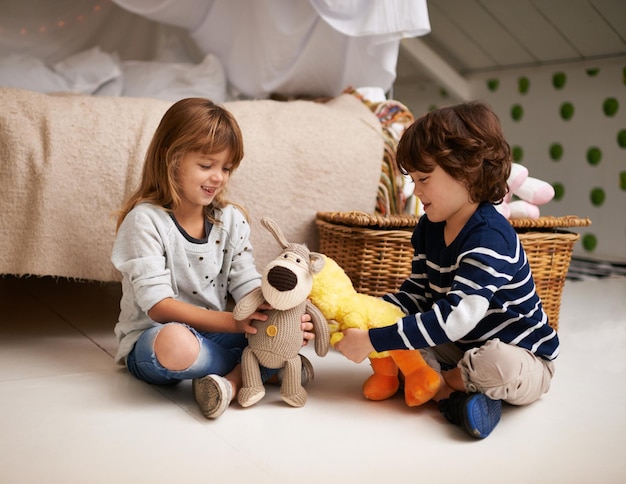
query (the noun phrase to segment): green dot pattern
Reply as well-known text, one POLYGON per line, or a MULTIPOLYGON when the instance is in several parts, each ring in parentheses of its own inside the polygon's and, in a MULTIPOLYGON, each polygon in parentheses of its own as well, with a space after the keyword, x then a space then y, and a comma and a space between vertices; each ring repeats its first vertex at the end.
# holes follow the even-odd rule
POLYGON ((599 164, 602 158, 602 151, 597 147, 592 147, 588 149, 586 158, 587 158, 588 163, 593 166, 595 166, 599 164))
POLYGON ((567 78, 566 77, 565 73, 562 72, 558 72, 553 75, 553 80, 552 78, 553 86, 557 89, 563 89, 566 83, 567 78))
POLYGON ((597 187, 592 189, 590 195, 591 204, 598 207, 603 205, 605 201, 606 197, 605 191, 601 188, 597 187))
POLYGON ((498 90, 499 84, 499 80, 497 79, 488 79, 487 82, 487 88, 490 92, 494 92, 498 90))
POLYGON ((519 121, 522 119, 524 112, 522 106, 518 104, 516 104, 512 106, 511 111, 511 116, 514 121, 519 121))
POLYGON ((529 79, 526 77, 520 77, 518 81, 518 90, 520 94, 525 94, 529 91, 530 83, 529 79))
POLYGON ((613 117, 617 114, 619 107, 619 103, 617 99, 613 97, 606 99, 603 104, 603 110, 604 114, 608 117, 613 117))
POLYGON ((552 184, 555 193, 554 198, 554 200, 558 201, 562 200, 565 194, 565 188, 563 184, 559 182, 556 182, 552 184))
MULTIPOLYGON (((623 240, 622 247, 626 246, 626 227, 624 223, 622 207, 626 206, 626 152, 616 155, 616 150, 626 150, 626 130, 623 105, 626 100, 626 65, 618 66, 581 68, 571 67, 552 72, 547 82, 533 71, 513 77, 507 74, 485 78, 485 101, 500 110, 507 110, 504 95, 513 100, 508 103, 509 116, 507 138, 511 143, 511 155, 514 162, 527 164, 531 173, 539 163, 555 162, 560 164, 559 168, 546 167, 546 172, 559 177, 563 171, 565 179, 551 182, 555 198, 545 207, 539 207, 542 215, 572 214, 591 218, 594 225, 591 231, 580 235, 581 250, 603 256, 606 249, 601 239, 609 239, 609 252, 614 251, 615 235, 608 236, 617 229, 623 240), (617 205, 617 214, 607 226, 606 220, 597 216, 598 210, 615 214, 617 205), (586 124, 590 126, 587 133, 581 131, 586 124), (520 123, 520 127, 511 127, 511 123, 520 123), (596 126, 602 126, 599 137, 596 126), (596 228, 596 223, 603 224, 603 228, 596 228), (587 143, 581 149, 580 140, 587 143), (574 206, 572 213, 566 206, 574 206), (599 93, 596 87, 602 81, 599 93), (616 140, 609 146, 607 140, 616 140), (619 171, 613 168, 620 163, 619 171), (588 104, 591 98, 595 104, 588 104), (616 197, 616 184, 619 191, 616 197)), ((624 257, 625 253, 618 248, 619 257, 624 257)))
POLYGON ((560 161, 562 158, 564 150, 562 145, 559 143, 553 143, 550 147, 549 151, 549 155, 552 161, 560 161))
POLYGON ((573 118, 574 114, 574 107, 572 103, 570 102, 566 102, 561 105, 560 110, 560 114, 563 120, 569 120, 573 118))
POLYGON ((587 233, 583 235, 582 240, 582 244, 584 249, 588 252, 593 252, 595 249, 597 245, 597 240, 596 236, 592 233, 587 233))

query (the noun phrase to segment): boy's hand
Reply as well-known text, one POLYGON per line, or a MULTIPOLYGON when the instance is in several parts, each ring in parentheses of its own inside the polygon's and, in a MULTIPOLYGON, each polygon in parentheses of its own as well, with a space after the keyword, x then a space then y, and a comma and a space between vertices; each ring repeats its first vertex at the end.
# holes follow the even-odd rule
POLYGON ((359 363, 366 359, 370 353, 374 352, 375 350, 369 338, 368 331, 354 328, 349 328, 343 331, 343 338, 335 344, 335 348, 347 358, 355 363, 359 363))

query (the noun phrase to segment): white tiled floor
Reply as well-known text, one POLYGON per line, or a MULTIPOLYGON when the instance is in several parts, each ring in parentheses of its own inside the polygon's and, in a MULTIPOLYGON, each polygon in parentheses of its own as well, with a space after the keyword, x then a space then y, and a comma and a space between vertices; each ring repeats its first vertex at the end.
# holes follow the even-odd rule
POLYGON ((524 408, 505 407, 502 422, 488 439, 475 442, 442 419, 433 405, 409 409, 400 397, 384 402, 369 402, 361 397, 360 383, 371 373, 367 364, 355 365, 332 351, 324 358, 317 357, 309 348, 304 349, 316 367, 316 379, 309 388, 309 400, 303 409, 290 408, 280 400, 277 387, 269 387, 266 397, 248 410, 233 404, 219 420, 206 421, 195 407, 188 382, 173 388, 158 388, 140 383, 112 363, 115 342, 111 330, 117 315, 119 286, 38 279, 0 278, 0 482, 4 484, 31 483, 171 483, 185 482, 282 483, 478 482, 485 483, 626 483, 626 277, 566 282, 562 303, 560 331, 562 350, 551 392, 535 404, 524 408))

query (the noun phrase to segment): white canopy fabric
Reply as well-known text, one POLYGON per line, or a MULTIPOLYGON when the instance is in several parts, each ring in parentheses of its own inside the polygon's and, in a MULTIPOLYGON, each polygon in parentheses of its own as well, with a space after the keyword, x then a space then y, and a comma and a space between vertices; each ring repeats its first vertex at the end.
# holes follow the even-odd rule
POLYGON ((286 96, 336 96, 349 87, 360 88, 372 87, 388 92, 395 79, 399 45, 402 38, 427 34, 430 30, 426 0, 56 0, 52 2, 45 0, 0 0, 0 63, 5 70, 17 64, 15 75, 20 76, 26 71, 37 77, 44 66, 32 66, 32 57, 52 65, 80 52, 97 46, 107 53, 114 53, 124 60, 153 60, 172 62, 200 62, 212 54, 221 63, 231 92, 241 98, 265 98, 274 93, 286 96))
POLYGON ((348 87, 378 87, 388 92, 395 79, 400 38, 419 36, 430 32, 426 0, 153 0, 113 0, 121 7, 148 18, 180 27, 188 31, 204 54, 213 53, 223 64, 227 79, 235 89, 245 96, 263 98, 272 93, 299 96, 335 96, 348 87))

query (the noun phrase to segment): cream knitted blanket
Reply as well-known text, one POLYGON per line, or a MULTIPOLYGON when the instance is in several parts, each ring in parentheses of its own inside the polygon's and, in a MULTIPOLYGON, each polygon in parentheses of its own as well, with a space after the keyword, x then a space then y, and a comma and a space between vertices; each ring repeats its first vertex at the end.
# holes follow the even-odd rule
MULTIPOLYGON (((102 281, 120 280, 109 260, 115 233, 114 213, 138 182, 146 148, 157 125, 169 103, 152 99, 51 95, 15 89, 0 89, 0 274, 55 276, 102 281)), ((277 254, 275 245, 258 223, 262 216, 270 216, 281 226, 288 240, 307 243, 313 250, 319 246, 314 221, 316 211, 374 211, 384 148, 380 124, 375 115, 354 96, 342 95, 325 104, 306 101, 282 102, 265 100, 224 103, 240 123, 244 136, 245 158, 230 182, 230 198, 244 205, 252 218, 254 251, 259 269, 277 254)))

